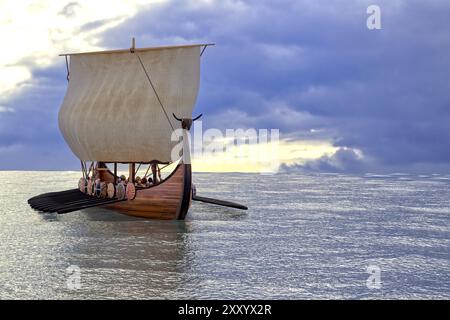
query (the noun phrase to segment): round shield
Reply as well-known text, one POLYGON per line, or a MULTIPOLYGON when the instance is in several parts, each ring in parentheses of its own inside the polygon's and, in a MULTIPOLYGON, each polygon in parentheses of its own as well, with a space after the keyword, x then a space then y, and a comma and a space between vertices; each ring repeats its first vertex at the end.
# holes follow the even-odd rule
POLYGON ((93 183, 91 179, 88 181, 87 188, 87 193, 88 195, 92 195, 93 183))
POLYGON ((95 181, 93 181, 91 187, 91 194, 92 196, 96 196, 96 185, 95 181))
POLYGON ((126 198, 126 192, 125 187, 123 183, 119 183, 117 186, 116 195, 117 193, 117 198, 120 200, 122 200, 126 198))
POLYGON ((81 192, 85 193, 86 191, 86 180, 84 178, 80 178, 78 183, 78 187, 81 192))
POLYGON ((102 198, 106 198, 107 196, 107 186, 106 182, 102 182, 100 183, 100 187, 99 196, 102 198))
POLYGON ((113 198, 115 197, 115 193, 116 193, 115 187, 113 183, 108 183, 107 186, 107 197, 112 199, 113 198))
POLYGON ((133 200, 136 196, 136 190, 134 184, 130 182, 130 183, 127 184, 126 191, 126 195, 128 200, 133 200))

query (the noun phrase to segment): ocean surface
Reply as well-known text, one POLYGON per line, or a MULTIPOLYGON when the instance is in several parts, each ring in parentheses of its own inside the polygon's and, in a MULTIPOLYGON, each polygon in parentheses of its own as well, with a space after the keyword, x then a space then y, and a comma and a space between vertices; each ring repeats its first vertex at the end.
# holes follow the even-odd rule
POLYGON ((234 201, 248 205, 249 211, 243 211, 194 202, 185 221, 156 221, 133 218, 102 209, 92 209, 60 215, 37 212, 28 207, 27 199, 41 193, 75 188, 80 174, 76 172, 24 172, 0 171, 1 188, 0 201, 0 299, 245 299, 335 299, 427 298, 450 299, 450 175, 392 175, 289 174, 268 175, 250 174, 193 174, 199 195, 234 201))

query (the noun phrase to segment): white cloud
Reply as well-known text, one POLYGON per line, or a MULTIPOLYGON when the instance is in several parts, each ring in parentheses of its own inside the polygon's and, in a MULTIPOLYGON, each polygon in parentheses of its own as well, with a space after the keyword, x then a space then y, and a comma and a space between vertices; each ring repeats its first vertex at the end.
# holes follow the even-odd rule
POLYGON ((259 46, 268 59, 279 62, 288 63, 292 63, 292 61, 298 61, 301 57, 304 52, 303 48, 297 45, 276 44, 270 43, 266 43, 264 44, 260 44, 259 46))
POLYGON ((18 88, 19 84, 30 79, 31 75, 31 68, 35 66, 48 66, 59 58, 58 54, 65 52, 77 52, 103 49, 98 45, 100 34, 104 31, 117 25, 137 13, 144 5, 162 1, 148 0, 111 0, 103 1, 81 0, 76 2, 72 0, 60 1, 45 0, 27 1, 6 0, 0 2, 0 32, 2 39, 0 46, 1 53, 0 58, 0 95, 3 99, 18 88), (91 23, 91 28, 81 28, 91 23))
POLYGON ((0 106, 0 113, 14 112, 16 111, 12 108, 3 106, 0 106))

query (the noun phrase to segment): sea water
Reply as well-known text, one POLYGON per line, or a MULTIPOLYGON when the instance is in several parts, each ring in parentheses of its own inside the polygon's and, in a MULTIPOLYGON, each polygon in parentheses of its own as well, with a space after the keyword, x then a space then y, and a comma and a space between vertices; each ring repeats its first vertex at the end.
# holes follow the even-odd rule
POLYGON ((0 200, 0 299, 215 299, 311 299, 450 298, 450 175, 406 175, 279 174, 275 175, 193 173, 198 195, 239 202, 248 206, 250 210, 244 211, 194 202, 185 221, 158 221, 133 218, 103 209, 95 208, 61 215, 37 212, 28 206, 27 199, 41 193, 75 188, 80 174, 76 172, 22 172, 2 171, 0 175, 1 184, 0 200))

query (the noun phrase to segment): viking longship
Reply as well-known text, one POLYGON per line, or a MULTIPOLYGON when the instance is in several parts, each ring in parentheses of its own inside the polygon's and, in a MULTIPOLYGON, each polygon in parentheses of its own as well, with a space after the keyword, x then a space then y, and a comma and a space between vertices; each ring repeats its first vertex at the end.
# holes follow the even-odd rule
POLYGON ((39 211, 63 213, 100 206, 133 216, 157 219, 184 219, 193 200, 242 209, 247 207, 235 203, 198 196, 193 185, 188 134, 193 121, 200 117, 191 118, 198 93, 200 78, 200 58, 207 47, 213 44, 201 44, 143 48, 136 48, 134 38, 130 49, 68 54, 62 54, 66 60, 68 88, 59 113, 59 128, 69 147, 80 160, 81 174, 77 188, 38 195, 28 200, 30 206, 39 211), (161 166, 171 165, 175 168, 162 180, 160 174, 161 166), (127 166, 128 176, 118 174, 118 166, 127 166), (148 167, 143 178, 135 176, 141 167, 148 167), (174 148, 182 141, 181 152, 174 155, 174 148))

